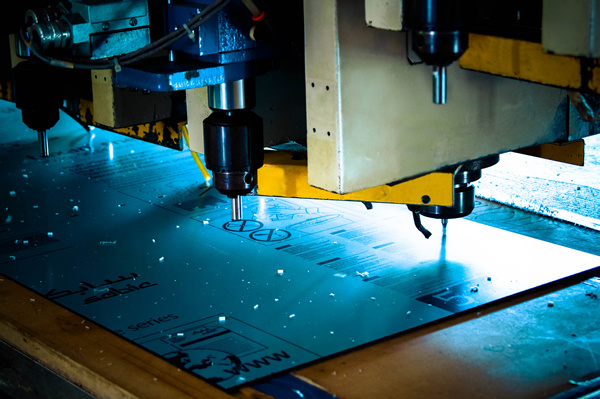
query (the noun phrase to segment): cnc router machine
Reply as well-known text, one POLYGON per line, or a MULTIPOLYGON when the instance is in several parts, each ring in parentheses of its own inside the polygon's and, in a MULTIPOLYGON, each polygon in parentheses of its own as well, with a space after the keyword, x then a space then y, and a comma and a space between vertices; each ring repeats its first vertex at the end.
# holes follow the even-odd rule
MULTIPOLYGON (((431 222, 422 222, 421 217, 439 219, 443 227, 472 213, 476 203, 474 183, 507 152, 514 151, 565 162, 582 163, 585 138, 597 133, 600 41, 597 26, 598 1, 530 1, 414 0, 313 0, 280 2, 267 0, 66 0, 58 3, 26 1, 5 15, 1 97, 19 109, 23 125, 37 133, 38 147, 24 163, 5 157, 10 184, 23 177, 33 158, 41 165, 79 151, 78 144, 69 149, 55 127, 62 115, 86 128, 139 140, 121 145, 132 154, 154 145, 176 151, 191 150, 202 174, 192 186, 219 192, 210 200, 230 213, 220 226, 227 231, 282 251, 290 251, 295 231, 322 233, 316 226, 359 220, 340 212, 311 215, 312 205, 299 205, 308 216, 289 216, 287 227, 267 229, 260 217, 285 207, 264 204, 281 198, 305 199, 320 204, 360 204, 362 212, 382 204, 384 211, 401 209, 410 216, 410 234, 420 241, 430 237, 431 222)), ((141 276, 138 270, 103 284, 79 282, 77 289, 36 288, 18 279, 14 246, 24 244, 9 210, 17 191, 7 186, 5 226, 6 283, 12 279, 46 296, 44 300, 94 293, 84 305, 106 298, 96 290, 109 289, 118 298, 124 297, 123 284, 141 276)), ((58 373, 96 395, 148 395, 146 384, 123 385, 118 376, 98 377, 107 384, 81 379, 75 369, 65 372, 63 365, 58 373)), ((168 382, 160 386, 158 395, 170 395, 180 384, 188 394, 221 396, 223 392, 183 374, 179 383, 177 371, 161 371, 168 382)), ((6 326, 0 338, 45 364, 44 356, 15 343, 20 340, 6 326)), ((181 317, 172 313, 134 324, 135 330, 150 329, 181 317)), ((68 158, 78 166, 69 171, 93 180, 99 176, 89 169, 101 164, 68 158)), ((389 356, 376 351, 394 351, 396 341, 388 341, 349 363, 389 356)), ((548 277, 548 281, 590 270, 597 260, 582 256, 581 268, 548 277)), ((71 309, 74 314, 57 307, 53 318, 88 316, 82 309, 71 309)), ((330 241, 303 245, 316 248, 315 259, 331 251, 330 241)), ((151 376, 160 360, 143 360, 135 365, 151 376)), ((149 280, 128 286, 129 293, 157 285, 149 280)), ((129 168, 111 169, 111 183, 130 172, 129 168)), ((244 382, 222 384, 197 372, 208 381, 227 389, 244 386, 244 382)), ((11 295, 29 295, 21 286, 11 284, 11 295)), ((375 275, 357 270, 359 281, 370 281, 375 275)), ((35 242, 54 243, 56 233, 39 238, 35 242)), ((232 331, 211 323, 202 325, 212 331, 232 331)), ((317 264, 324 267, 341 260, 333 256, 317 264)), ((381 364, 370 375, 389 376, 381 364)), ((448 302, 456 296, 437 293, 437 300, 448 302)), ((510 295, 540 284, 536 282, 500 296, 510 295)), ((468 292, 477 293, 479 285, 468 280, 468 292)), ((109 331, 100 330, 101 339, 116 339, 109 331)), ((335 354, 366 343, 361 343, 332 350, 335 354)), ((260 395, 240 388, 234 395, 260 395)), ((79 205, 73 204, 70 217, 79 215, 79 205)), ((118 241, 102 237, 104 248, 118 241)), ((113 143, 102 148, 113 158, 113 143)), ((137 347, 135 356, 145 359, 148 355, 137 347)), ((342 237, 347 228, 328 233, 342 237)), ((152 160, 142 160, 154 174, 152 160)), ((182 359, 177 370, 190 369, 182 359)), ((208 225, 210 218, 191 217, 208 225)), ((236 356, 234 367, 246 367, 236 356)), ((214 359, 195 370, 215 365, 214 359)), ((3 303, 19 301, 8 295, 3 303)), ((375 340, 391 335, 387 332, 377 335, 375 340)), ((117 192, 132 194, 120 185, 117 192)), ((235 254, 235 245, 223 251, 235 254)), ((283 276, 283 266, 275 274, 283 276)))

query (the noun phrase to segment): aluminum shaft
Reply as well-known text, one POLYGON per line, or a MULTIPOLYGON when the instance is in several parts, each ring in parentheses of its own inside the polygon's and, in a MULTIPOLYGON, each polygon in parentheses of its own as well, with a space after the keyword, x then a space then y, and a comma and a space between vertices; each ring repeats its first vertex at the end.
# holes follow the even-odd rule
POLYGON ((235 221, 236 220, 242 220, 243 218, 242 203, 242 196, 237 195, 239 196, 232 197, 231 200, 231 219, 235 221))
POLYGON ((48 157, 49 155, 49 148, 47 132, 44 130, 42 131, 38 131, 38 140, 40 147, 40 153, 41 157, 48 157))
POLYGON ((434 65, 432 77, 433 77, 433 102, 436 104, 446 104, 446 89, 447 85, 446 80, 446 67, 434 65))

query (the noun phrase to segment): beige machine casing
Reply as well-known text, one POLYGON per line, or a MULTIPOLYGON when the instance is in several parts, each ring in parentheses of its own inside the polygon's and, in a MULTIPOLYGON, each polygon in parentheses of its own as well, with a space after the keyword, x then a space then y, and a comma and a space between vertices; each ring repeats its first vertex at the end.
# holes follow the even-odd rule
POLYGON ((411 65, 407 57, 407 33, 370 27, 365 19, 365 0, 305 0, 305 36, 308 162, 309 184, 335 193, 347 193, 387 183, 404 180, 448 166, 489 155, 510 151, 529 146, 568 138, 566 91, 555 88, 464 70, 455 63, 448 68, 448 103, 443 105, 432 104, 431 67, 423 64, 411 65))

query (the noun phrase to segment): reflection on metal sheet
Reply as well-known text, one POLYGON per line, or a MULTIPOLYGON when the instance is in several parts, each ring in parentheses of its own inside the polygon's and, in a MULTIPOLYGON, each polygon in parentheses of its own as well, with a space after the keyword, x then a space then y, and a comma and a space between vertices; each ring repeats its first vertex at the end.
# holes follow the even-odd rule
POLYGON ((411 214, 402 206, 381 204, 369 211, 360 203, 353 203, 248 197, 244 202, 246 220, 231 221, 228 201, 202 185, 203 180, 190 155, 152 146, 108 133, 96 136, 91 150, 88 137, 55 137, 52 144, 54 153, 47 159, 35 159, 36 143, 3 145, 0 150, 5 169, 0 197, 0 272, 155 353, 175 365, 226 389, 289 369, 599 265, 596 257, 464 220, 452 221, 445 237, 438 222, 427 226, 435 234, 427 241, 414 228, 411 214))

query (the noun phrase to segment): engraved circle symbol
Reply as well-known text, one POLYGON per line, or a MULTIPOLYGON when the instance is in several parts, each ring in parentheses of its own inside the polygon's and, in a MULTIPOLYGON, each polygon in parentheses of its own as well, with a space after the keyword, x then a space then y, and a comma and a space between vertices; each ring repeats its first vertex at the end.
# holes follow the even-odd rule
POLYGON ((291 233, 285 230, 277 229, 262 229, 254 231, 250 234, 250 238, 256 241, 263 242, 275 242, 284 240, 290 237, 291 233))
POLYGON ((235 221, 230 221, 224 224, 223 227, 226 230, 234 232, 248 232, 257 230, 263 227, 263 223, 258 221, 250 220, 239 220, 235 221))

